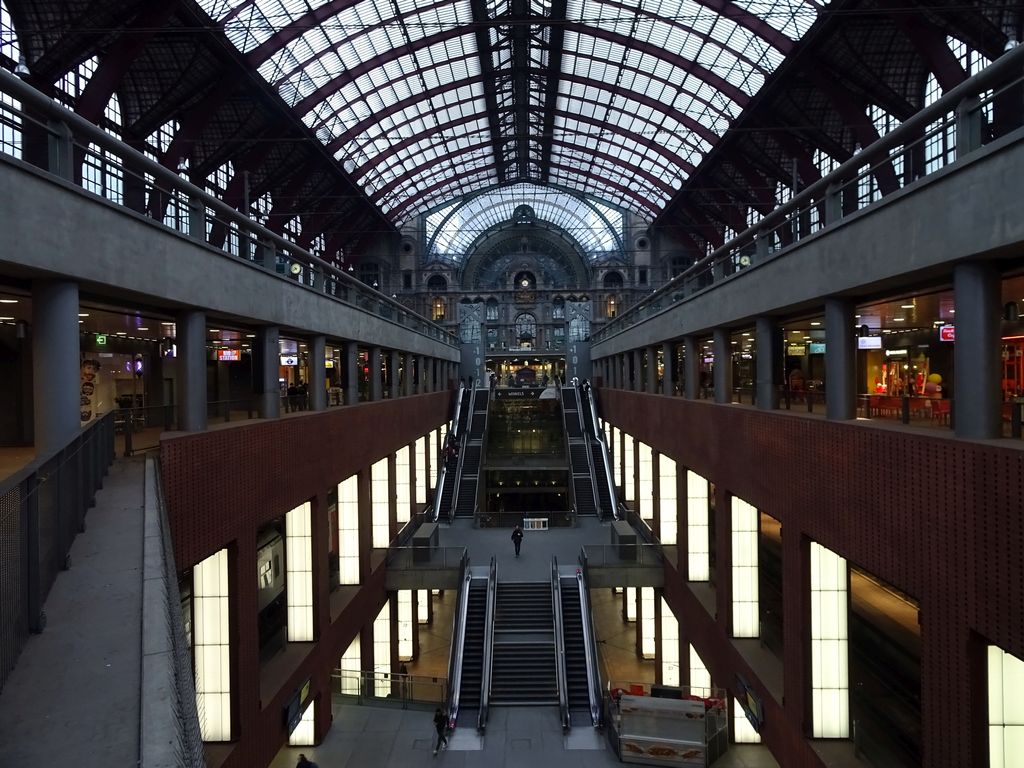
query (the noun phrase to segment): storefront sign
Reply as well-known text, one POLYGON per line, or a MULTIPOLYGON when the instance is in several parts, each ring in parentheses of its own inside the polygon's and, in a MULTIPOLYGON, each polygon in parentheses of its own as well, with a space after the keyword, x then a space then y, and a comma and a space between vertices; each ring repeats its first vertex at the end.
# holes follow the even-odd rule
POLYGON ((806 345, 802 344, 791 344, 787 345, 787 350, 786 352, 787 356, 804 356, 806 351, 806 345))
POLYGON ((955 326, 950 324, 939 326, 939 335, 940 341, 949 342, 955 342, 955 326))
POLYGON ((241 351, 237 349, 217 349, 217 361, 241 361, 241 351))
POLYGON ((297 356, 291 355, 280 355, 280 366, 298 366, 298 361, 297 356))
POLYGON ((858 337, 858 349, 882 349, 882 338, 879 336, 858 337))
POLYGON ((826 343, 822 342, 811 342, 809 345, 809 354, 825 354, 826 343))

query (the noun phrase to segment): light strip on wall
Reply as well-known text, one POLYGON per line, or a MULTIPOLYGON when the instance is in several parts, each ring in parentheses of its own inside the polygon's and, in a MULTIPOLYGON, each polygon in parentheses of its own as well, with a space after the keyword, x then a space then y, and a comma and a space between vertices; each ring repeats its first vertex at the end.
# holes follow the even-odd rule
POLYGON ((658 459, 659 487, 659 528, 658 535, 662 545, 675 545, 677 541, 678 525, 677 472, 677 466, 675 461, 661 454, 658 459))
POLYGON ((361 640, 358 633, 353 639, 340 660, 341 694, 358 695, 360 691, 361 651, 361 640))
POLYGON ((390 541, 390 500, 388 461, 386 457, 371 465, 371 509, 372 531, 372 548, 387 548, 390 541))
POLYGON ((424 458, 428 460, 427 466, 429 467, 428 478, 428 483, 431 488, 436 488, 437 482, 437 472, 439 464, 439 449, 437 433, 432 431, 427 434, 427 444, 426 448, 427 454, 424 458))
POLYGON ((1024 661, 992 644, 987 649, 989 768, 1011 768, 1018 765, 1021 756, 1024 752, 1024 697, 1021 692, 1024 688, 1024 661))
POLYGON ((711 694, 711 689, 712 685, 710 673, 708 669, 694 646, 691 643, 688 647, 689 651, 689 660, 690 688, 691 694, 703 697, 709 697, 711 694))
POLYGON ((419 624, 427 624, 429 621, 430 613, 429 609, 430 605, 431 594, 429 590, 422 589, 417 591, 417 620, 419 624))
POLYGON ((810 547, 811 646, 812 724, 812 735, 817 738, 848 738, 850 733, 848 654, 848 577, 846 559, 812 541, 810 547))
POLYGON ((415 504, 420 508, 426 504, 427 498, 428 479, 426 458, 427 454, 426 437, 419 437, 415 443, 414 451, 415 461, 415 504))
POLYGON ((358 476, 354 474, 338 485, 339 585, 359 585, 359 569, 360 563, 359 540, 358 476))
POLYGON ((739 701, 733 698, 733 713, 734 739, 735 743, 761 743, 761 737, 749 722, 739 701))
POLYGON ((638 467, 638 483, 637 504, 640 516, 644 520, 649 521, 653 520, 654 512, 653 467, 653 449, 639 440, 636 444, 638 467))
POLYGON ((373 650, 374 692, 376 696, 386 697, 391 691, 391 640, 390 627, 391 623, 390 610, 390 601, 384 603, 384 605, 374 621, 373 626, 373 650))
POLYGON ((400 590, 397 594, 398 632, 398 656, 400 660, 411 660, 413 656, 413 590, 400 590))
POLYGON ((686 472, 687 512, 687 545, 688 581, 708 581, 710 577, 710 543, 708 481, 700 475, 691 471, 686 472))
POLYGON ((395 470, 396 520, 400 525, 409 521, 411 514, 410 459, 410 446, 404 446, 396 452, 395 470))
POLYGON ((732 552, 732 608, 733 636, 739 638, 756 638, 759 634, 758 534, 759 526, 759 513, 753 506, 734 495, 732 499, 732 525, 731 530, 732 552))
POLYGON ((660 639, 661 651, 661 676, 663 684, 671 686, 681 686, 681 678, 679 644, 679 623, 667 602, 662 597, 661 602, 661 635, 660 639))
POLYGON ((315 743, 315 711, 316 701, 312 700, 304 711, 300 720, 293 731, 289 735, 289 746, 313 746, 315 743))
POLYGON ((195 663, 196 701, 203 741, 211 742, 231 741, 230 617, 228 569, 228 550, 222 549, 193 567, 193 648, 195 663))
POLYGON ((625 596, 626 614, 625 618, 627 622, 635 622, 637 614, 637 588, 633 587, 625 587, 625 596))
POLYGON ((286 568, 287 580, 287 638, 289 642, 309 642, 313 640, 313 590, 312 565, 311 504, 306 502, 286 513, 285 519, 286 568))
POLYGON ((634 439, 631 435, 623 432, 623 440, 624 444, 623 455, 623 466, 624 494, 627 501, 636 502, 635 487, 634 450, 635 450, 634 439))
POLYGON ((641 603, 640 610, 641 656, 646 659, 655 659, 657 647, 655 605, 655 593, 653 587, 640 587, 640 599, 641 603))
POLYGON ((623 475, 620 451, 621 446, 620 431, 618 428, 613 426, 611 431, 612 433, 612 442, 611 440, 612 449, 614 476, 614 481, 617 488, 623 488, 623 475))

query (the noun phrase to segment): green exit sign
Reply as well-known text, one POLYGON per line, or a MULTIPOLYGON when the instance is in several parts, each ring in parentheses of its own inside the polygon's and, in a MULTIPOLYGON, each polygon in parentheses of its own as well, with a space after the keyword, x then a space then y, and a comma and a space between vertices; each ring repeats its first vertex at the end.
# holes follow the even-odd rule
POLYGON ((102 346, 107 344, 107 335, 103 334, 96 334, 96 345, 102 346))

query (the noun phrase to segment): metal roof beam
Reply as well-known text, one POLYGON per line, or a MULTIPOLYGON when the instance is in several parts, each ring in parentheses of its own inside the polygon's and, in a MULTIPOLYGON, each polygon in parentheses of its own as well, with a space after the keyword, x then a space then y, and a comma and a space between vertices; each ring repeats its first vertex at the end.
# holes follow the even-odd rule
POLYGON ((550 26, 548 48, 548 63, 543 101, 544 114, 541 135, 539 139, 541 148, 540 169, 540 178, 545 181, 550 180, 550 168, 554 138, 554 127, 562 70, 562 58, 564 47, 564 23, 566 19, 567 7, 567 0, 553 0, 549 17, 550 26))

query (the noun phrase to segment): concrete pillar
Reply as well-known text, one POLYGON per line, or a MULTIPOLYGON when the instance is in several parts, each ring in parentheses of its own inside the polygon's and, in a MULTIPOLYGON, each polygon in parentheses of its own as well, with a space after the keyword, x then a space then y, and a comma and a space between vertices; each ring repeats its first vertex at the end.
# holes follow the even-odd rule
POLYGON ((673 396, 675 393, 675 377, 674 373, 675 359, 675 344, 671 342, 667 342, 662 345, 663 366, 664 364, 661 393, 668 396, 673 396))
POLYGON ((406 352, 403 356, 402 383, 402 391, 404 396, 411 396, 414 392, 414 356, 410 353, 406 352))
POLYGON ((643 369, 642 363, 643 349, 635 349, 631 352, 632 366, 632 376, 631 389, 636 392, 642 392, 644 388, 643 369))
POLYGON ((280 361, 280 343, 279 328, 275 326, 259 327, 253 344, 254 372, 253 383, 259 417, 266 419, 278 418, 280 414, 281 401, 278 372, 280 361))
POLYGON ((953 423, 957 437, 972 439, 990 439, 1001 437, 1000 340, 1001 306, 999 273, 990 262, 967 262, 955 266, 953 276, 955 309, 955 361, 953 375, 953 423))
POLYGON ((314 411, 321 411, 326 409, 327 403, 325 358, 326 354, 326 336, 318 335, 311 338, 309 345, 310 360, 309 365, 309 408, 314 411))
POLYGON ((344 405, 353 405, 359 402, 358 383, 358 347, 355 341, 345 341, 342 352, 344 371, 344 405))
POLYGON ((826 349, 825 366, 826 418, 832 420, 848 420, 856 418, 856 336, 854 330, 855 305, 849 300, 830 296, 825 302, 826 349))
POLYGON ((758 317, 755 326, 755 333, 757 357, 756 362, 756 404, 760 410, 773 410, 778 408, 779 396, 778 384, 780 379, 782 359, 780 331, 774 319, 769 317, 758 317))
POLYGON ((427 358, 423 355, 419 355, 417 358, 417 394, 424 394, 428 392, 426 374, 426 362, 427 358))
POLYGON ((392 399, 398 399, 400 390, 399 385, 400 353, 396 350, 391 350, 389 354, 389 397, 392 399))
MULTIPOLYGON (((32 283, 32 339, 34 426, 36 455, 40 457, 64 447, 81 428, 81 411, 92 410, 80 405, 80 398, 87 395, 81 391, 80 348, 79 343, 79 297, 77 284, 70 281, 49 281, 39 280, 32 283)), ((95 400, 95 393, 90 399, 95 400)))
POLYGON ((369 385, 369 394, 370 400, 375 402, 381 400, 383 396, 381 376, 381 356, 382 352, 380 347, 375 346, 370 348, 368 365, 369 371, 368 377, 369 385))
POLYGON ((630 358, 629 353, 623 352, 618 355, 618 388, 625 390, 630 389, 630 358))
POLYGON ((698 338, 687 335, 684 340, 683 380, 685 397, 692 400, 697 399, 699 395, 700 348, 698 338))
POLYGON ((206 320, 205 313, 186 309, 175 316, 176 355, 176 384, 175 391, 178 429, 185 431, 201 431, 207 429, 207 399, 206 320))
POLYGON ((646 379, 644 391, 648 394, 658 394, 657 377, 657 347, 653 345, 646 347, 646 379))
POLYGON ((716 403, 727 404, 732 403, 732 392, 733 386, 732 365, 731 334, 728 328, 716 328, 713 333, 714 379, 714 399, 716 403))

